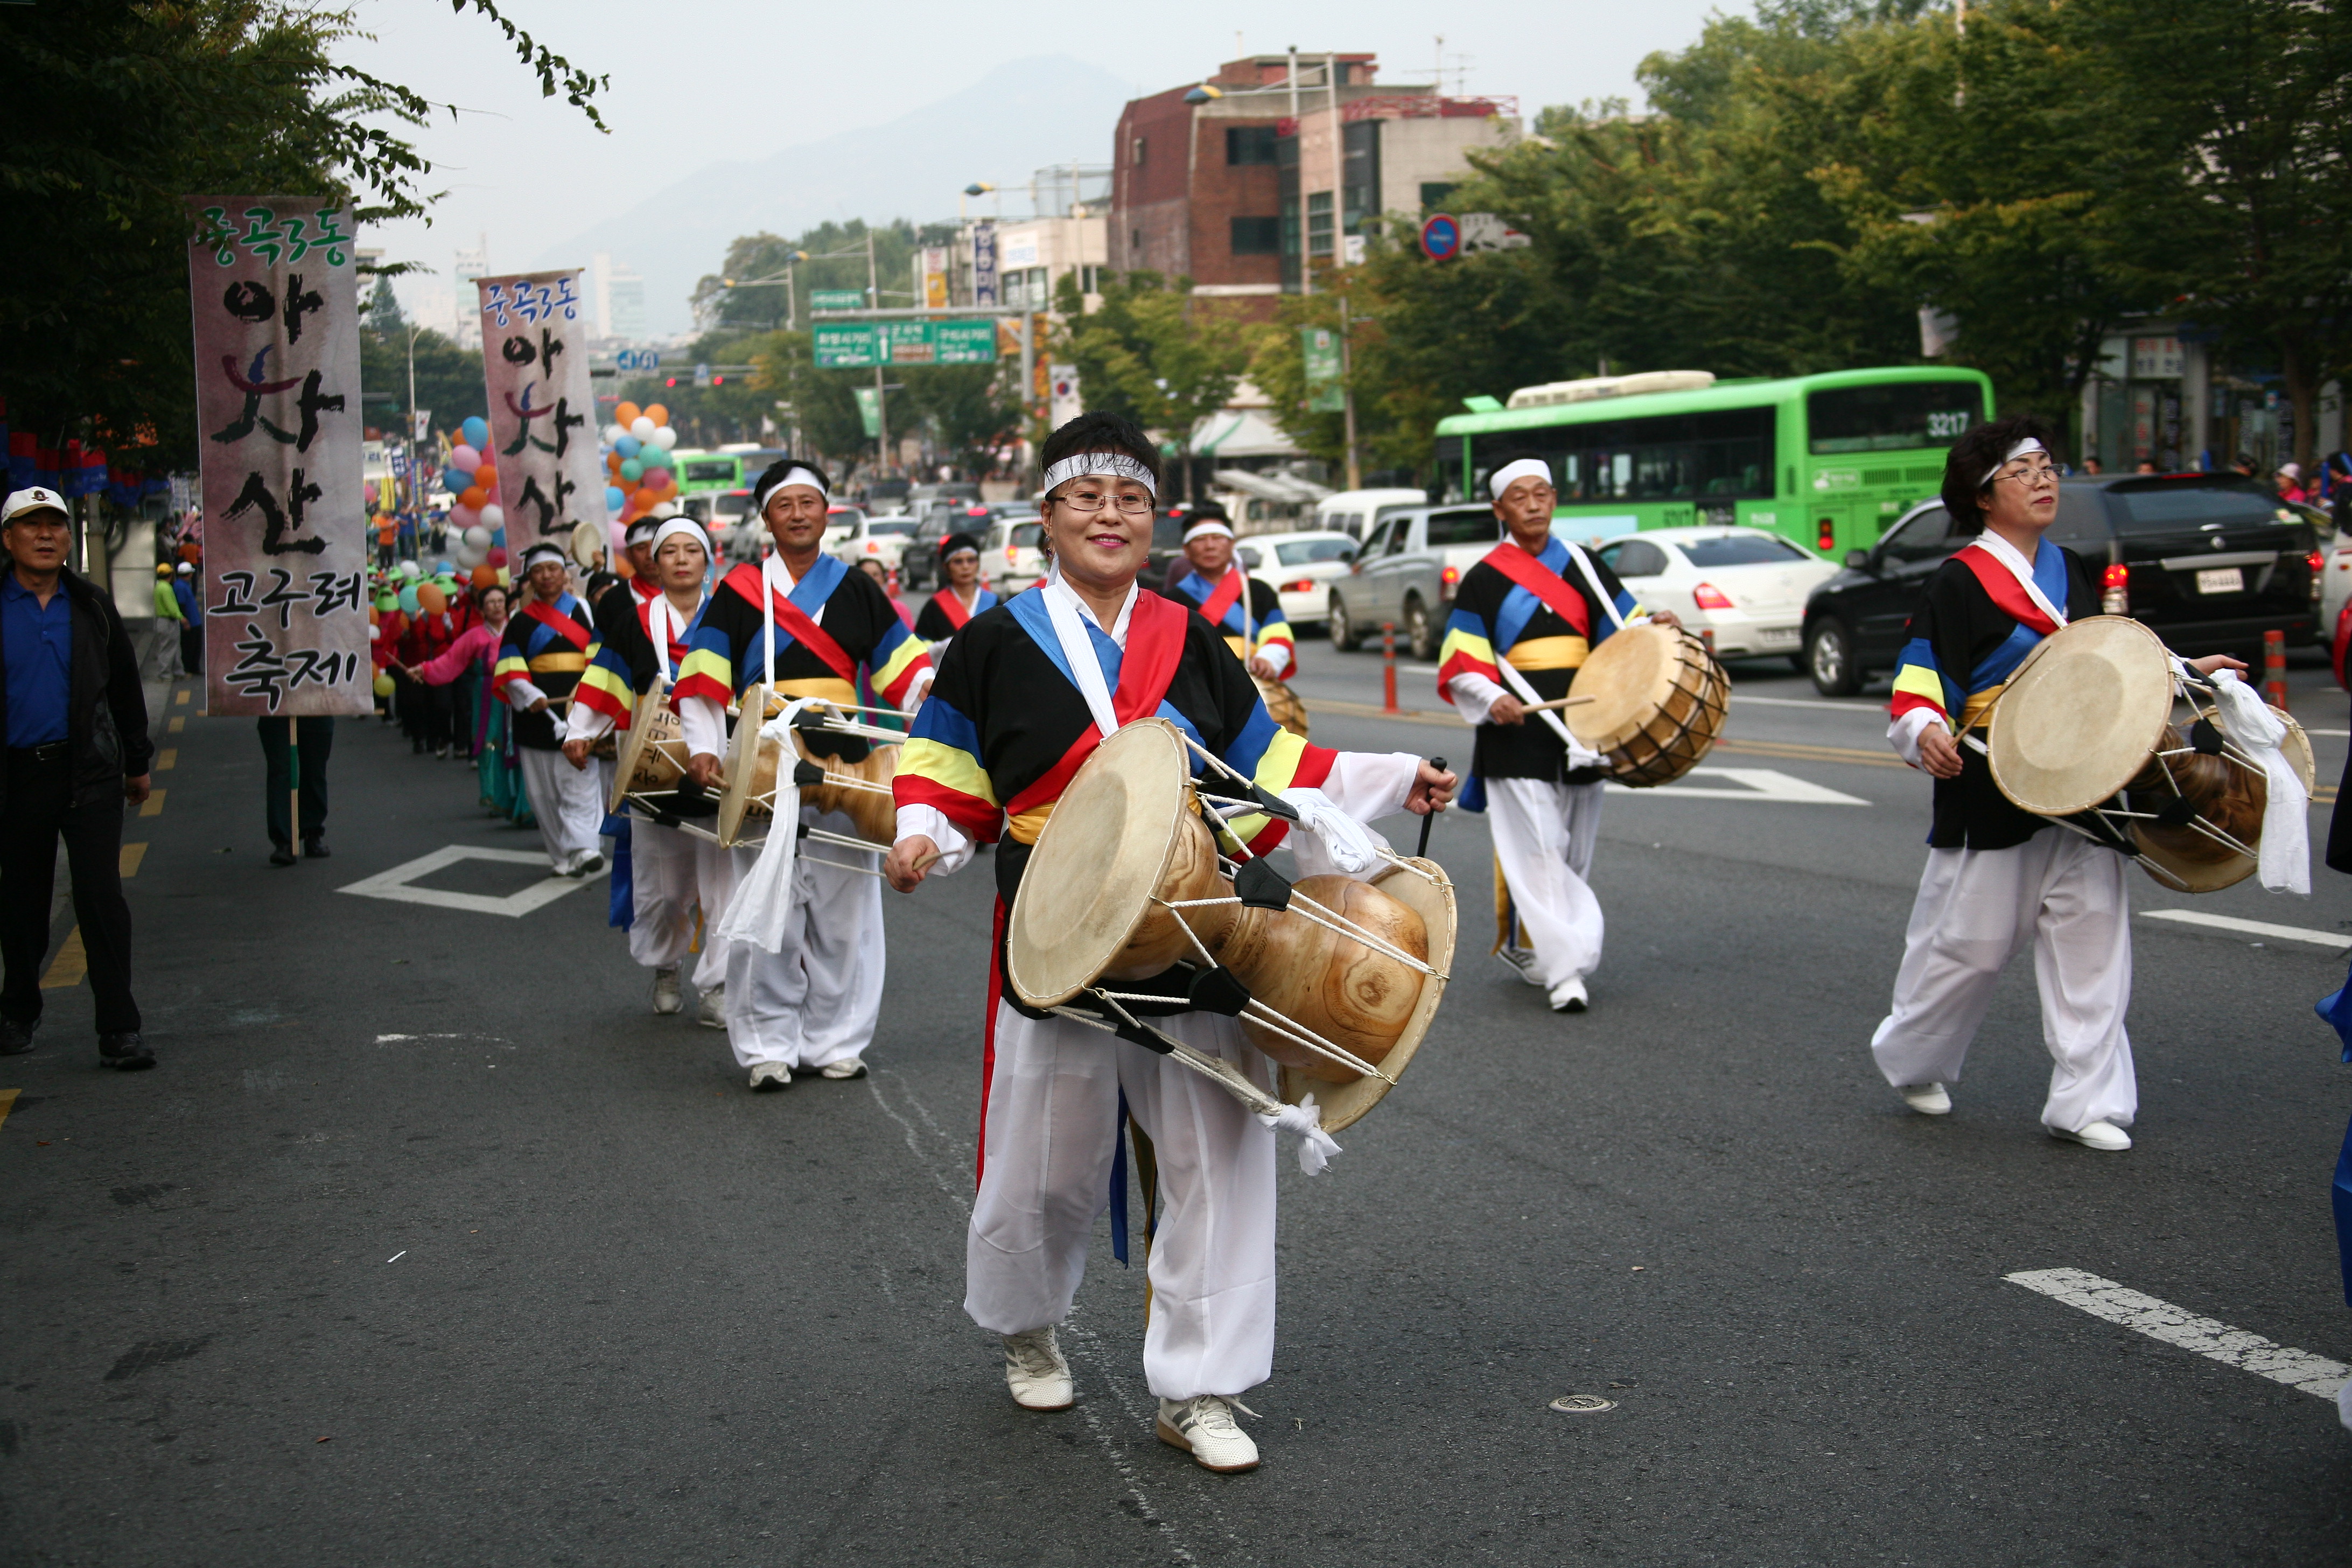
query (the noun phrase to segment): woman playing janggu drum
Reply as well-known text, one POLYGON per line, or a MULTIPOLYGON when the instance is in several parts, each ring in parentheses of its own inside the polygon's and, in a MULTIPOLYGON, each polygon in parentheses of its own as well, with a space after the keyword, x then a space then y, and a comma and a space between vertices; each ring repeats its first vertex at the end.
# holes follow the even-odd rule
MULTIPOLYGON (((1162 1200, 1148 1262, 1153 1302, 1145 1344, 1145 1376, 1159 1402, 1158 1435, 1213 1471, 1254 1468, 1257 1449, 1233 1420, 1237 1396, 1270 1375, 1274 1324, 1275 1135, 1235 1100, 1170 1058, 1070 1020, 1021 1007, 1003 978, 1004 917, 1053 804, 1104 735, 1139 718, 1166 718, 1269 793, 1314 790, 1359 823, 1404 809, 1423 815, 1451 799, 1454 778, 1410 755, 1339 752, 1303 742, 1271 721, 1245 669, 1206 620, 1135 584, 1148 560, 1159 468, 1154 444, 1126 419, 1093 413, 1062 426, 1045 444, 1045 526, 1054 564, 1045 584, 971 619, 952 642, 896 777, 898 840, 884 869, 899 891, 969 863, 976 843, 1006 839, 996 864, 1000 899, 992 976, 980 1184, 968 1237, 967 1312, 1004 1339, 1007 1384, 1029 1410, 1064 1410, 1074 1401, 1069 1368, 1054 1342, 1083 1272, 1087 1232, 1105 1203, 1122 1099, 1155 1148, 1162 1200)), ((1269 1089, 1273 1072, 1230 1016, 1189 1011, 1156 1021, 1169 1035, 1232 1063, 1269 1089)), ((1258 816, 1235 825, 1255 854, 1273 848, 1288 825, 1258 816)))

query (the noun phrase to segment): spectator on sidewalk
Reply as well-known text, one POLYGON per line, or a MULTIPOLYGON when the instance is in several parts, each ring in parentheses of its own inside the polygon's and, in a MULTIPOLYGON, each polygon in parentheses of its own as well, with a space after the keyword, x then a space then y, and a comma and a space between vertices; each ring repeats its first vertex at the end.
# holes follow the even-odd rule
POLYGON ((176 567, 173 582, 173 591, 180 605, 183 624, 180 629, 181 665, 189 675, 201 675, 204 664, 203 612, 196 584, 196 564, 184 561, 176 567))
POLYGON ((152 753, 136 656, 110 596, 65 567, 72 536, 65 502, 53 489, 16 490, 0 511, 0 543, 10 562, 0 580, 0 731, 5 731, 7 759, 0 781, 0 1055, 29 1051, 43 1006, 41 980, 47 952, 58 841, 66 845, 74 908, 91 983, 101 1066, 128 1071, 154 1066, 131 986, 131 920, 119 878, 124 803, 148 799, 152 753))
POLYGON ((296 865, 289 796, 299 788, 302 854, 311 858, 330 858, 322 832, 328 811, 328 765, 334 736, 334 719, 331 715, 289 718, 265 716, 256 721, 266 762, 266 827, 272 847, 270 865, 282 868, 296 865), (298 753, 293 762, 294 780, 289 778, 289 722, 298 753))
POLYGON ((175 680, 185 673, 183 665, 183 637, 186 623, 173 583, 173 566, 169 563, 158 563, 153 594, 153 609, 158 626, 157 678, 166 681, 175 680))

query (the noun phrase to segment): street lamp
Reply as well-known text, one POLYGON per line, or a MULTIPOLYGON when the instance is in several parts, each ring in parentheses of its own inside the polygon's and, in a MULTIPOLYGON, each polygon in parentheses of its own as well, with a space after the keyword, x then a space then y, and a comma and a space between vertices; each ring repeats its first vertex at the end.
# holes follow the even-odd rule
MULTIPOLYGON (((959 194, 959 223, 966 220, 965 198, 995 193, 999 189, 992 182, 974 182, 962 189, 959 194)), ((1001 198, 998 204, 1001 216, 1001 198)))

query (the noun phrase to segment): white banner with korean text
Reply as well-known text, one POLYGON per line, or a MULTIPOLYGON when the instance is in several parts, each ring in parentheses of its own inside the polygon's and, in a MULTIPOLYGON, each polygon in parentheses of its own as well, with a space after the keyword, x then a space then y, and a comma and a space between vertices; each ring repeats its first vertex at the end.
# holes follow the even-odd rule
POLYGON ((491 446, 485 458, 495 465, 509 561, 532 545, 550 541, 565 547, 583 566, 601 549, 608 564, 621 557, 620 541, 608 522, 587 346, 589 322, 577 269, 486 278, 478 280, 491 446))

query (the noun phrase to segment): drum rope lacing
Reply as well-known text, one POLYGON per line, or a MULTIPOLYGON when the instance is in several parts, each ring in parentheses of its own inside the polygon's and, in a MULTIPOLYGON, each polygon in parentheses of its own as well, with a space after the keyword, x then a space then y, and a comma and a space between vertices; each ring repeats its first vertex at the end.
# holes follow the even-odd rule
MULTIPOLYGON (((1691 699, 1693 707, 1675 721, 1675 728, 1664 741, 1643 730, 1608 755, 1627 758, 1626 765, 1618 768, 1612 762, 1612 773, 1622 774, 1637 773, 1663 759, 1678 760, 1680 748, 1691 738, 1698 719, 1703 715, 1711 719, 1718 730, 1727 715, 1727 700, 1712 695, 1703 682, 1696 689, 1684 683, 1683 676, 1695 668, 1685 659, 1671 689, 1691 699), (1633 760, 1633 748, 1638 743, 1648 743, 1650 753, 1638 761, 1633 760)), ((1686 643, 1697 643, 1704 653, 1704 644, 1685 635, 1686 643)), ((1718 665, 1710 653, 1706 655, 1709 665, 1718 665)))

